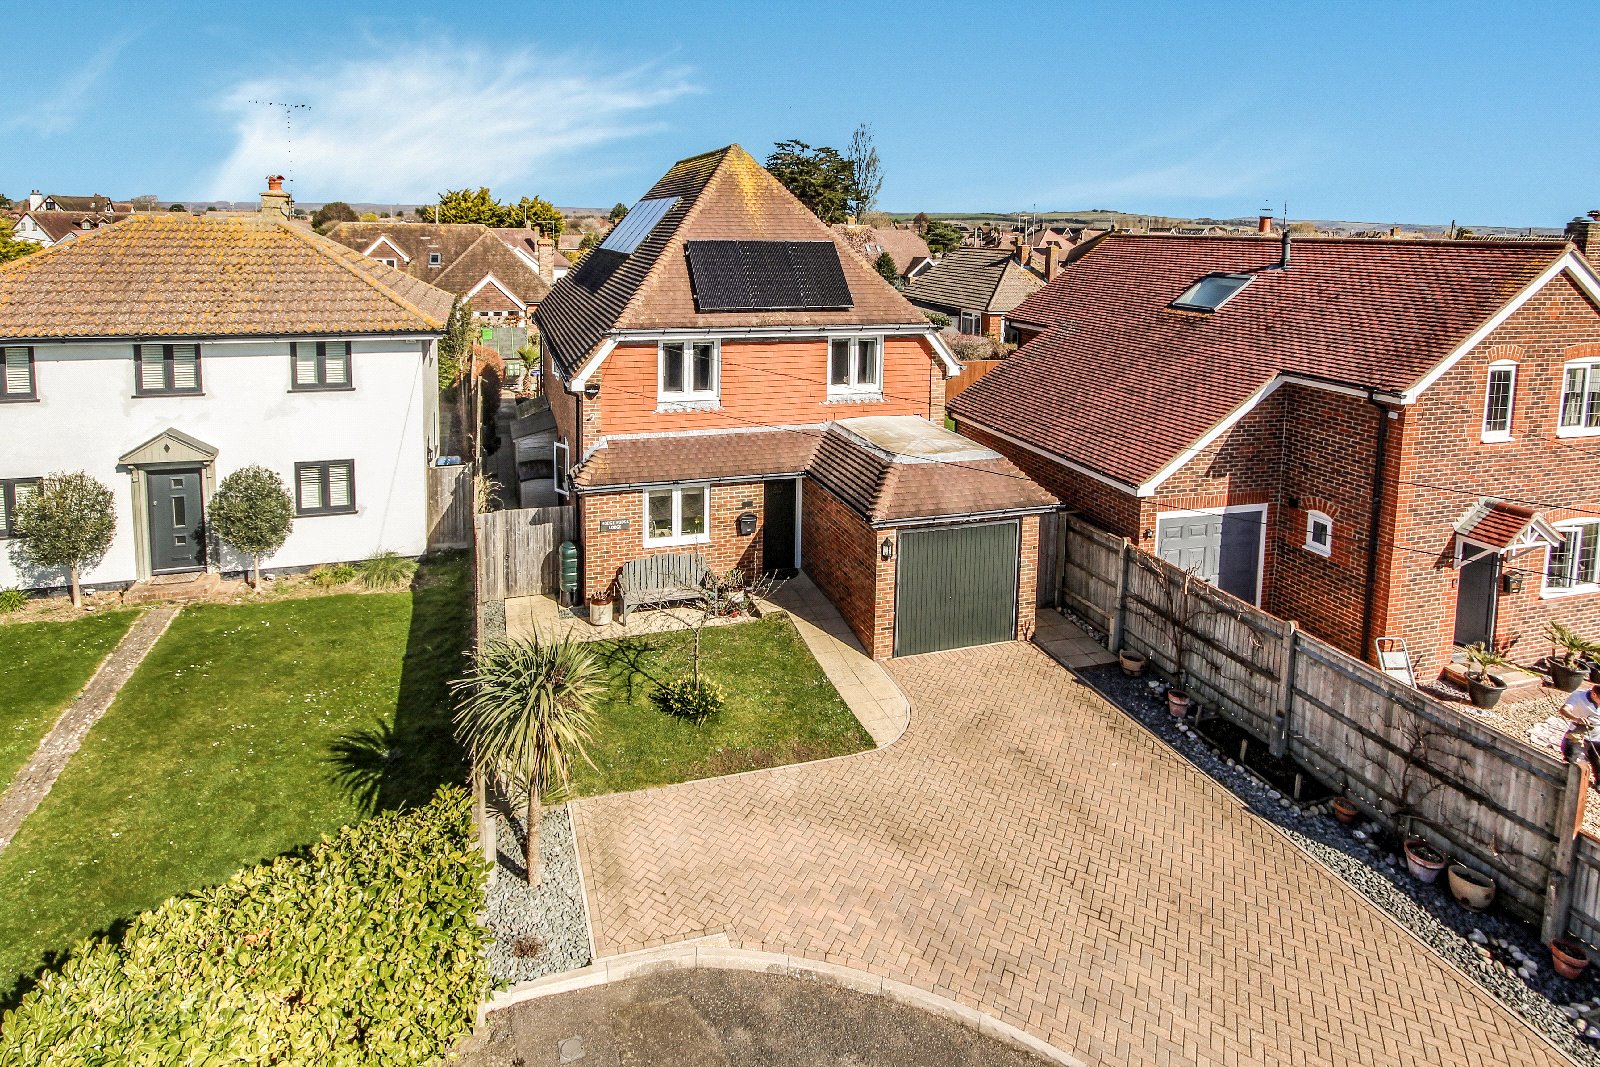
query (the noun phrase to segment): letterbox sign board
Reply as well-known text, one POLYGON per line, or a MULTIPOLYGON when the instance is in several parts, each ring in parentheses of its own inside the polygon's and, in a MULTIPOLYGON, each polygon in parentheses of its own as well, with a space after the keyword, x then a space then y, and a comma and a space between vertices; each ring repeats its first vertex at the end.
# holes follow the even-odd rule
POLYGON ((613 532, 627 530, 630 526, 630 520, 626 519, 605 519, 600 521, 600 530, 603 532, 613 532))

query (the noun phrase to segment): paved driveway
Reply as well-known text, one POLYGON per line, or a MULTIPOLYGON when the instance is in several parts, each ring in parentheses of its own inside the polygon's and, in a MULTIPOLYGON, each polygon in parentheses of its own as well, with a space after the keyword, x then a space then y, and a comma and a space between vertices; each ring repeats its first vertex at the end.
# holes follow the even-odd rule
POLYGON ((600 956, 722 931, 739 947, 784 951, 860 968, 929 989, 1019 1025, 1092 1064, 1525 1064, 1566 1062, 1516 1020, 1204 777, 1033 647, 1009 644, 895 661, 890 669, 913 703, 906 737, 887 749, 836 760, 585 801, 574 812, 600 956))

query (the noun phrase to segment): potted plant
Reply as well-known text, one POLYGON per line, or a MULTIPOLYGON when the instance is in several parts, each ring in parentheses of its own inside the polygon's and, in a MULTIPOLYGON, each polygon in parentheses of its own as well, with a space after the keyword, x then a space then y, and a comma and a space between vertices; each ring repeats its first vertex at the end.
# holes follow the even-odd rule
POLYGON ((1119 651, 1118 656, 1120 667, 1125 676, 1132 678, 1142 675, 1147 665, 1147 657, 1143 654, 1134 650, 1125 648, 1119 651))
POLYGON ((1445 855, 1419 836, 1412 836, 1405 839, 1403 847, 1408 867, 1412 876, 1424 884, 1433 884, 1447 865, 1447 859, 1445 855))
POLYGON ((1332 812, 1337 821, 1343 825, 1350 825, 1356 822, 1360 816, 1360 810, 1356 804, 1347 797, 1342 795, 1334 798, 1331 803, 1332 812))
POLYGON ((1496 884, 1491 877, 1457 862, 1448 866, 1448 885, 1455 899, 1470 910, 1480 912, 1487 910, 1496 895, 1496 884))
POLYGON ((1561 977, 1569 980, 1579 978, 1590 963, 1587 947, 1572 936, 1564 936, 1556 939, 1549 944, 1555 970, 1561 977))
POLYGON ((1552 651, 1546 662, 1554 686, 1562 691, 1571 692, 1576 690, 1587 677, 1589 669, 1583 658, 1600 650, 1591 642, 1560 622, 1551 621, 1546 630, 1546 635, 1552 646, 1552 651))
POLYGON ((1168 690, 1166 697, 1170 714, 1175 718, 1184 718, 1188 713, 1192 703, 1191 698, 1187 693, 1174 686, 1168 690))
POLYGON ((612 592, 609 589, 593 594, 588 597, 590 622, 597 627, 609 626, 613 622, 614 600, 612 592))
POLYGON ((1507 687, 1503 679, 1490 673, 1490 668, 1511 666, 1510 661, 1480 641, 1466 648, 1465 653, 1468 664, 1467 678, 1471 702, 1476 707, 1486 709, 1494 707, 1505 693, 1507 687))

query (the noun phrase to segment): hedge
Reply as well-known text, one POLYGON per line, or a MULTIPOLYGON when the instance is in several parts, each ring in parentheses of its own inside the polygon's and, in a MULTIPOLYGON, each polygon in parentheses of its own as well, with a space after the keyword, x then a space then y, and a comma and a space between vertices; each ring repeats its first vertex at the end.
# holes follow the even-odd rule
POLYGON ((487 934, 478 922, 489 867, 474 847, 468 796, 458 787, 446 787, 424 808, 383 815, 325 838, 306 852, 242 871, 222 885, 167 901, 136 918, 119 941, 87 940, 0 1020, 0 1064, 79 1065, 213 1065, 222 1064, 411 1065, 434 1061, 472 1028, 476 1006, 492 986, 482 951, 487 934))

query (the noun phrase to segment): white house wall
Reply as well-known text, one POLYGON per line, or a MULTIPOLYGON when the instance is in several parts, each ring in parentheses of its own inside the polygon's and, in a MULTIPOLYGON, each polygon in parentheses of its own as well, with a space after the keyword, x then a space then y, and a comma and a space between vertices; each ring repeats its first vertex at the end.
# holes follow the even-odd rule
MULTIPOLYGON (((100 343, 35 344, 36 403, 0 404, 0 478, 34 477, 57 471, 86 470, 114 491, 117 527, 112 549, 82 580, 92 584, 128 583, 137 579, 131 471, 118 465, 118 458, 171 427, 217 449, 215 483, 245 465, 260 464, 277 471, 292 491, 296 462, 354 459, 356 513, 296 518, 288 542, 264 564, 273 569, 369 558, 386 550, 417 556, 425 550, 427 527, 426 469, 436 442, 436 376, 428 340, 357 340, 352 343, 351 391, 290 392, 290 344, 286 341, 215 342, 201 345, 202 396, 135 397, 133 345, 100 343)), ((44 587, 65 584, 62 576, 24 571, 13 558, 11 543, 0 540, 0 586, 44 587)), ((243 562, 228 554, 210 561, 226 570, 240 570, 243 562)))

